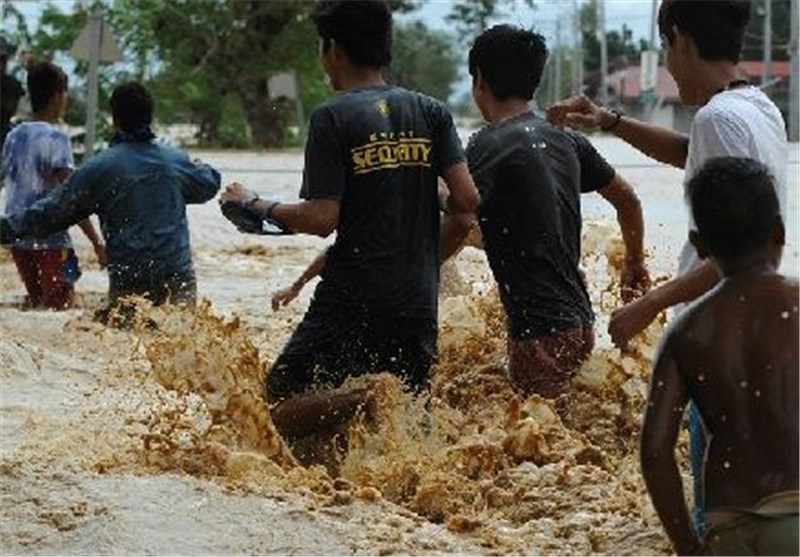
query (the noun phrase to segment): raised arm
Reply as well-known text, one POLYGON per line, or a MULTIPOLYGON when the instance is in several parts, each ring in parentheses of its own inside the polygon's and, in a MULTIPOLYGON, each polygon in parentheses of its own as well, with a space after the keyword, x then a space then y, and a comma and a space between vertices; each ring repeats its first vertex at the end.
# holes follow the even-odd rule
POLYGON ((182 153, 179 154, 174 167, 180 178, 181 182, 181 188, 185 202, 191 204, 196 204, 203 203, 211 199, 216 195, 220 188, 221 183, 218 171, 209 165, 204 163, 199 160, 190 161, 187 156, 182 153))
POLYGON ((444 170, 442 176, 449 192, 447 199, 447 206, 441 224, 441 261, 445 261, 457 251, 477 223, 476 214, 479 202, 479 196, 466 163, 462 162, 452 165, 444 170))
POLYGON ((615 208, 626 250, 620 281, 621 295, 624 302, 629 302, 648 291, 650 287, 650 277, 644 259, 643 241, 644 237, 644 224, 641 205, 638 197, 630 185, 619 174, 615 174, 613 179, 606 186, 599 190, 600 194, 615 208))
POLYGON ((547 118, 553 125, 570 127, 583 130, 592 130, 599 129, 613 134, 622 139, 649 157, 664 163, 680 168, 685 168, 689 143, 688 136, 662 127, 645 123, 629 117, 620 115, 597 105, 584 95, 580 95, 566 99, 551 106, 547 112, 547 118))
POLYGON ((649 326, 662 311, 681 303, 686 303, 694 300, 707 292, 721 280, 721 273, 712 262, 704 261, 698 268, 682 276, 674 278, 649 292, 640 298, 614 311, 609 322, 609 333, 615 345, 624 349, 630 340, 649 326))
POLYGON ((683 486, 675 456, 676 444, 684 411, 688 400, 686 386, 670 346, 670 336, 667 336, 657 355, 650 383, 642 430, 640 459, 643 476, 654 507, 678 555, 697 555, 701 548, 701 542, 692 524, 684 496, 683 486))

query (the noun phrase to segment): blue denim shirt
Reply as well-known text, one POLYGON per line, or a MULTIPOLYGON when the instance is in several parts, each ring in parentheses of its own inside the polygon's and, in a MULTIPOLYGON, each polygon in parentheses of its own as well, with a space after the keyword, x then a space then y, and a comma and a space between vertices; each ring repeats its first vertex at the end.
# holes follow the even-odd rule
POLYGON ((220 188, 220 174, 210 166, 192 162, 185 153, 157 142, 122 136, 112 147, 89 160, 64 183, 23 212, 9 216, 8 223, 19 236, 43 236, 68 227, 93 214, 97 214, 107 247, 109 279, 112 287, 120 282, 127 283, 143 278, 190 273, 193 269, 185 204, 206 202, 214 197, 220 188))

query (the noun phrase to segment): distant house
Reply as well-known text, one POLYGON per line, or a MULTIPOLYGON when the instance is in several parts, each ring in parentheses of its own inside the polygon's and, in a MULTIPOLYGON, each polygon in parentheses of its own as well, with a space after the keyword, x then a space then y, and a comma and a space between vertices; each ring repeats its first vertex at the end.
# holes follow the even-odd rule
MULTIPOLYGON (((677 84, 664 66, 658 68, 655 94, 656 102, 652 117, 653 123, 688 133, 696 108, 684 106, 680 100, 677 84)), ((631 116, 644 119, 646 115, 640 87, 640 66, 630 66, 609 75, 608 82, 613 102, 631 116)), ((789 65, 788 61, 775 61, 771 63, 770 79, 765 90, 786 117, 788 106, 788 87, 789 65)), ((743 61, 739 66, 742 76, 754 84, 761 85, 763 63, 759 61, 743 61)))

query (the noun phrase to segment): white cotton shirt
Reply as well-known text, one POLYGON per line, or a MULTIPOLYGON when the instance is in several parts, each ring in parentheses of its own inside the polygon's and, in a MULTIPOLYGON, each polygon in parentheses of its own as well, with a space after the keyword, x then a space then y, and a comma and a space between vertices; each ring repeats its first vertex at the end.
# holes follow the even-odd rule
MULTIPOLYGON (((760 89, 753 87, 743 87, 717 93, 695 115, 690 132, 688 157, 686 162, 684 185, 689 181, 705 162, 711 158, 724 156, 745 157, 757 160, 766 166, 775 178, 776 191, 780 205, 781 214, 785 221, 787 213, 788 146, 784 120, 778 108, 760 89)), ((701 262, 693 245, 689 242, 687 233, 687 239, 679 259, 678 275, 683 276, 700 266, 701 262)), ((690 209, 689 216, 689 229, 693 231, 696 227, 690 209)))

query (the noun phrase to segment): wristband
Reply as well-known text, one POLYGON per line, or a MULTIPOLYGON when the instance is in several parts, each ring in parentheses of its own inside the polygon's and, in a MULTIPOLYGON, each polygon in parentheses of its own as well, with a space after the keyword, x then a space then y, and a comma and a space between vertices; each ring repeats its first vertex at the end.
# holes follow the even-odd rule
POLYGON ((605 127, 600 127, 601 131, 607 132, 612 130, 619 125, 622 119, 623 115, 619 110, 615 109, 610 109, 609 113, 612 113, 615 117, 614 121, 609 125, 605 127))

